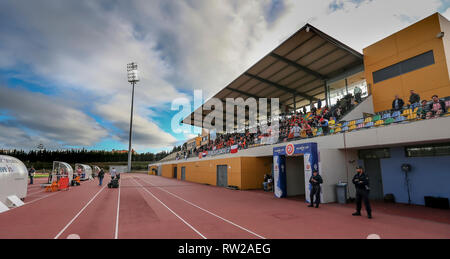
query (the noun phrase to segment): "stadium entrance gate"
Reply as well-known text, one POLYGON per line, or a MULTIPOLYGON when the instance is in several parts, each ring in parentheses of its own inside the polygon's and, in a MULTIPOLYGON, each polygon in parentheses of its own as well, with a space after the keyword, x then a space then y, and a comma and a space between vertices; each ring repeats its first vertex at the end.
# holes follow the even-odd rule
POLYGON ((318 170, 318 152, 317 143, 307 143, 303 144, 287 144, 289 145, 274 148, 273 153, 274 166, 273 170, 274 174, 274 178, 275 196, 278 198, 284 198, 289 196, 304 195, 307 202, 309 202, 310 187, 309 180, 313 170, 318 170))

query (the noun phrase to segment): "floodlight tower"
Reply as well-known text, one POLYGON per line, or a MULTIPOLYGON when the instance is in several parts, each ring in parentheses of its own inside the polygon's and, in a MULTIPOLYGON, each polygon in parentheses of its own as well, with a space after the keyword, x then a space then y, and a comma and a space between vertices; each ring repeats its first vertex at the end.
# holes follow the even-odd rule
POLYGON ((131 110, 130 123, 129 140, 128 161, 128 172, 131 173, 131 169, 132 151, 132 134, 133 116, 134 96, 134 94, 135 84, 140 81, 139 78, 139 74, 138 70, 137 63, 133 62, 134 63, 127 64, 128 80, 132 85, 132 95, 131 110))

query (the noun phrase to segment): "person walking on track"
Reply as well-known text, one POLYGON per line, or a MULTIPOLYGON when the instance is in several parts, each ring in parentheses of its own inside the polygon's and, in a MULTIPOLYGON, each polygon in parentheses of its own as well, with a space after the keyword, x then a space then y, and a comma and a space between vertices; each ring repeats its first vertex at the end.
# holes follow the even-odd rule
POLYGON ((315 200, 316 208, 319 208, 320 200, 321 187, 320 186, 323 182, 323 181, 322 177, 318 174, 318 171, 314 171, 309 181, 311 185, 310 198, 310 202, 311 204, 307 207, 314 207, 314 197, 316 198, 315 200))
POLYGON ((36 171, 34 168, 35 167, 31 167, 28 172, 29 177, 30 179, 30 183, 28 184, 33 185, 34 181, 32 180, 34 180, 34 176, 36 171))
POLYGON ((103 169, 103 168, 99 171, 98 175, 99 181, 99 186, 102 186, 102 184, 105 173, 103 169))
POLYGON ((368 176, 364 173, 364 169, 361 166, 357 167, 357 173, 353 178, 352 182, 355 184, 356 192, 356 212, 351 215, 356 216, 361 216, 362 201, 364 201, 364 203, 367 213, 369 219, 373 218, 372 217, 372 213, 371 206, 369 200, 370 187, 369 186, 369 180, 368 176))

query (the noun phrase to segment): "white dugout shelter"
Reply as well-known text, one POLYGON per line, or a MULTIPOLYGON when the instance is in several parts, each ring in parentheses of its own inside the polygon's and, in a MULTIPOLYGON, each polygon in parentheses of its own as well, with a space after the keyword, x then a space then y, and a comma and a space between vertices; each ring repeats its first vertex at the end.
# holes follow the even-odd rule
POLYGON ((80 180, 85 181, 92 179, 92 169, 90 166, 82 164, 75 164, 75 169, 77 173, 80 177, 80 180))
POLYGON ((28 172, 26 166, 19 160, 13 157, 2 155, 0 155, 0 213, 9 209, 7 207, 20 206, 24 203, 19 199, 24 199, 27 194, 28 176, 28 172))
POLYGON ((49 182, 51 183, 51 182, 59 180, 61 178, 68 177, 69 179, 69 184, 73 179, 73 175, 74 173, 72 168, 69 164, 64 162, 54 161, 53 164, 53 168, 50 180, 49 182))

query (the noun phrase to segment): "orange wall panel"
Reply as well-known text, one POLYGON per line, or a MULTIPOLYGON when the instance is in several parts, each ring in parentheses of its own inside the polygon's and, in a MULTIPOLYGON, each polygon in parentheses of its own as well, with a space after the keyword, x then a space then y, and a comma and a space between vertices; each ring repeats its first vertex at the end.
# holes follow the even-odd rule
POLYGON ((261 189, 265 173, 271 173, 272 157, 254 158, 256 157, 235 157, 231 158, 211 160, 207 160, 192 162, 186 162, 174 161, 173 164, 167 164, 162 166, 162 176, 169 178, 172 178, 173 174, 173 168, 177 166, 177 176, 178 180, 181 180, 181 168, 186 167, 186 182, 192 182, 211 185, 215 186, 217 183, 217 165, 227 165, 228 181, 228 186, 236 186, 240 189, 244 190, 255 189, 261 189))
POLYGON ((262 184, 264 180, 264 174, 270 174, 272 169, 273 157, 242 157, 242 169, 241 173, 242 181, 242 189, 248 190, 251 189, 262 189, 262 184))
POLYGON ((422 99, 430 100, 433 94, 437 94, 441 97, 450 96, 450 83, 448 66, 442 39, 438 39, 436 36, 441 30, 439 14, 435 14, 364 49, 364 55, 365 71, 367 83, 371 85, 375 112, 387 110, 392 108, 392 102, 397 93, 407 103, 410 95, 409 91, 413 89, 420 95, 422 99), (436 64, 374 84, 373 81, 373 72, 374 72, 413 57, 424 53, 433 49, 436 64))
POLYGON ((171 165, 172 167, 177 166, 177 179, 181 181, 181 168, 184 167, 186 168, 186 181, 204 184, 215 185, 217 184, 217 165, 227 165, 228 185, 236 186, 241 188, 241 171, 240 156, 235 158, 231 158, 212 160, 207 160, 192 162, 177 162, 171 165))

